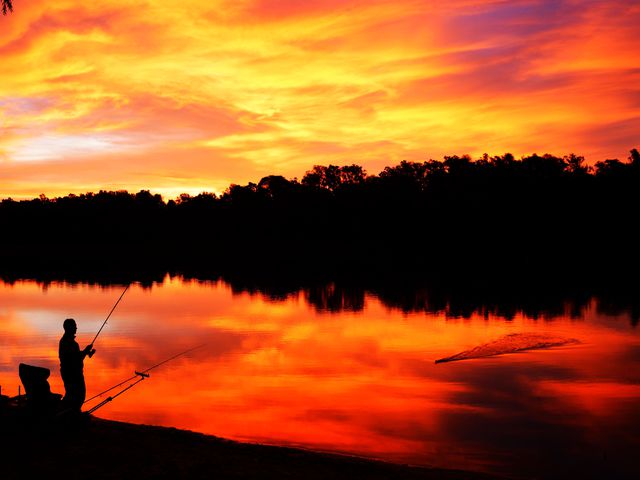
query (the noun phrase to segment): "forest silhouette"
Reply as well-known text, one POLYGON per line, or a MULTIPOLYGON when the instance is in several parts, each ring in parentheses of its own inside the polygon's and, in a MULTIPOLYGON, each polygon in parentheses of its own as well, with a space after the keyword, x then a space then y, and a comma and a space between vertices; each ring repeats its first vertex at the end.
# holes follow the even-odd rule
POLYGON ((0 270, 7 272, 102 272, 170 271, 205 277, 212 272, 230 273, 248 272, 265 276, 294 272, 309 278, 326 278, 344 274, 356 276, 425 275, 472 282, 483 278, 553 282, 581 281, 620 282, 640 265, 634 224, 640 213, 640 153, 634 148, 627 161, 606 160, 589 167, 581 156, 532 155, 517 159, 510 154, 472 159, 468 156, 446 156, 443 161, 405 162, 384 168, 378 175, 368 175, 361 166, 315 166, 299 180, 272 175, 246 185, 232 185, 222 194, 204 193, 167 200, 146 190, 135 193, 112 191, 27 200, 4 199, 0 203, 0 224, 4 225, 0 243, 0 270))

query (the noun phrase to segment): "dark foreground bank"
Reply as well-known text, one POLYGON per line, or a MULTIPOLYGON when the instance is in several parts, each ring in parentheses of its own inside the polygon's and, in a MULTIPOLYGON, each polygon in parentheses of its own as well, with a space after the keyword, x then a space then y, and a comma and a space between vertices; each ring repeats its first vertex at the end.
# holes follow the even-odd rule
POLYGON ((298 449, 241 443, 193 432, 155 426, 137 425, 92 418, 83 425, 72 428, 67 427, 29 428, 12 420, 5 410, 2 420, 2 435, 0 443, 2 479, 34 478, 97 479, 129 478, 134 479, 180 478, 253 479, 467 479, 487 480, 494 477, 477 473, 406 466, 346 456, 312 452, 298 449))

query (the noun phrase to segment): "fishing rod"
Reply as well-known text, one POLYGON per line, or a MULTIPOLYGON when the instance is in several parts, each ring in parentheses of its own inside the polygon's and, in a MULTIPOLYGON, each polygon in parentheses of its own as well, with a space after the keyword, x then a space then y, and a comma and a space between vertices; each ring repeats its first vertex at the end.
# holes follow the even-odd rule
POLYGON ((140 375, 140 379, 137 381, 131 384, 116 394, 108 397, 104 400, 93 407, 84 413, 89 414, 94 412, 111 401, 124 393, 139 383, 147 378, 149 378, 149 374, 144 374, 141 372, 136 372, 137 375, 140 375))
MULTIPOLYGON (((114 305, 109 313, 98 331, 95 336, 90 345, 93 345, 113 312, 116 308, 120 302, 127 291, 131 284, 129 283, 124 290, 114 305)), ((93 353, 89 353, 89 357, 93 357, 93 353)))
POLYGON ((139 380, 131 384, 116 394, 109 397, 90 409, 86 413, 91 413, 108 403, 145 379, 150 377, 148 372, 168 362, 188 353, 204 346, 206 344, 203 344, 193 347, 177 354, 142 371, 135 371, 133 376, 103 391, 84 401, 83 404, 91 401, 121 386, 126 384, 139 377, 139 380))

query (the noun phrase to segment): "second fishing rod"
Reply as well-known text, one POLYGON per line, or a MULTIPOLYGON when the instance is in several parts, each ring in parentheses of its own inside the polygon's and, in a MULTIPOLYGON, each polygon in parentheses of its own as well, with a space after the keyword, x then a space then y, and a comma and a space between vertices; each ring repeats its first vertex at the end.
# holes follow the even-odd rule
POLYGON ((203 344, 193 347, 174 355, 142 371, 135 371, 133 376, 103 391, 84 401, 84 405, 99 397, 124 385, 127 385, 116 393, 106 398, 85 412, 86 414, 91 414, 115 399, 129 390, 139 383, 150 377, 148 372, 175 359, 204 346, 203 344), (138 379, 135 382, 131 383, 134 379, 138 379))
POLYGON ((193 351, 203 347, 206 344, 200 344, 200 345, 190 348, 172 356, 144 370, 140 371, 134 371, 134 375, 118 383, 84 401, 85 404, 113 390, 126 384, 139 377, 139 381, 145 378, 148 378, 149 376, 148 372, 175 359, 193 351))

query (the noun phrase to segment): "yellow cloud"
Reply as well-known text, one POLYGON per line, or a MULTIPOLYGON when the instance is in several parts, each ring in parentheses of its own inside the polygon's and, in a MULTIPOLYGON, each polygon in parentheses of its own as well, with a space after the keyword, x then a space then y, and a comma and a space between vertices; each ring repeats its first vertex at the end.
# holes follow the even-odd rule
POLYGON ((632 67, 640 60, 633 33, 640 16, 638 8, 618 0, 579 8, 571 2, 511 9, 507 3, 470 0, 442 3, 418 1, 216 1, 192 0, 170 5, 163 1, 130 2, 114 0, 84 4, 35 0, 2 20, 0 36, 0 196, 58 195, 89 188, 149 188, 169 195, 178 190, 224 190, 223 182, 243 183, 271 173, 299 177, 315 163, 362 163, 372 173, 399 159, 420 160, 445 154, 516 153, 544 152, 585 154, 591 162, 607 157, 624 157, 635 141, 631 125, 638 117, 638 75, 632 67), (23 163, 27 159, 45 170, 47 162, 56 162, 59 173, 38 179, 23 163), (101 162, 123 168, 93 168, 101 162))

